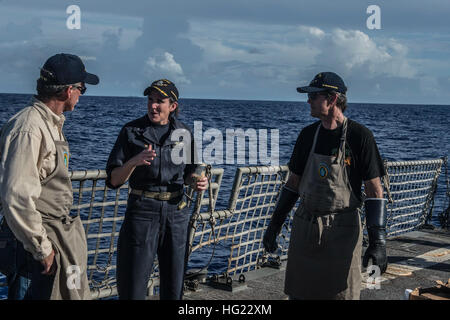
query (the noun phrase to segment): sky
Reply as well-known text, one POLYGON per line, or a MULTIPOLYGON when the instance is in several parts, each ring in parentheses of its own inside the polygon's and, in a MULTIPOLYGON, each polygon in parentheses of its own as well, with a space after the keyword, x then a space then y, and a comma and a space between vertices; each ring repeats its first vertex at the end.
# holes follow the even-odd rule
POLYGON ((305 101, 307 96, 297 93, 296 87, 307 85, 318 72, 334 71, 343 78, 348 88, 348 102, 421 104, 450 104, 450 0, 372 0, 309 1, 297 0, 167 0, 163 1, 145 0, 114 1, 108 0, 38 0, 0 0, 0 93, 33 93, 40 68, 48 57, 61 52, 76 54, 82 57, 88 71, 100 76, 100 85, 88 87, 87 95, 108 96, 142 96, 142 91, 155 79, 168 78, 176 84, 182 98, 305 101), (73 12, 66 9, 75 4, 80 8, 80 29, 71 29, 66 25, 75 22, 73 12), (369 29, 368 22, 375 22, 374 17, 379 17, 380 29, 369 29), (367 10, 371 4, 379 7, 379 16, 367 10))

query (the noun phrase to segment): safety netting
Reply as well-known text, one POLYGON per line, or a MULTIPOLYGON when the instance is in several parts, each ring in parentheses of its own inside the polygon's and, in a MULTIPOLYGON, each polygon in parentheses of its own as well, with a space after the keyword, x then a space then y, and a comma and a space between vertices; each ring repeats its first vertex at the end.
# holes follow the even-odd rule
MULTIPOLYGON (((223 169, 215 168, 209 170, 210 189, 204 192, 198 193, 188 188, 187 193, 192 214, 189 226, 188 252, 189 256, 189 267, 229 275, 244 273, 270 263, 274 257, 265 252, 262 243, 263 234, 268 225, 282 186, 288 179, 288 166, 269 167, 265 166, 243 167, 237 169, 227 208, 222 210, 215 210, 223 175, 223 169)), ((71 214, 78 214, 81 218, 86 231, 88 246, 88 274, 93 298, 105 298, 117 295, 116 284, 116 255, 118 234, 124 217, 129 189, 127 183, 114 191, 105 186, 106 172, 102 170, 72 171, 71 176, 73 185, 74 201, 71 214)), ((435 159, 423 161, 385 162, 387 177, 384 183, 386 197, 392 199, 388 206, 388 236, 391 237, 414 230, 428 222, 431 214, 438 179, 444 159, 435 159)), ((294 207, 286 220, 279 238, 279 249, 275 255, 278 260, 286 259, 294 207)), ((158 280, 157 261, 153 273, 149 281, 149 294, 157 293, 158 280)))

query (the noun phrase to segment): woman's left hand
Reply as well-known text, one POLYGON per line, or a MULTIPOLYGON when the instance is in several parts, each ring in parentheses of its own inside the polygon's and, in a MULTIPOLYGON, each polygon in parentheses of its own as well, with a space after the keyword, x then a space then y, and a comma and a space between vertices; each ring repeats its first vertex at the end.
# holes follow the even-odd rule
POLYGON ((194 189, 197 191, 203 191, 207 189, 208 185, 208 181, 207 177, 204 177, 198 180, 193 180, 197 182, 194 183, 194 189))

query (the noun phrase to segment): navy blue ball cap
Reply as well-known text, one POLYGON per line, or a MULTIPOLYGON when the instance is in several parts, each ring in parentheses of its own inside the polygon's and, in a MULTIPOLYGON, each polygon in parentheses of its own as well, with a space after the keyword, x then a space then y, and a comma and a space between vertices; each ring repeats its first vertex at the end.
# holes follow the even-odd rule
POLYGON ((60 53, 49 58, 41 69, 40 77, 47 85, 67 85, 82 82, 93 85, 99 84, 99 79, 97 75, 86 72, 85 67, 82 61, 78 56, 64 53, 60 53))
POLYGON ((313 80, 310 82, 309 86, 299 87, 297 89, 298 92, 303 93, 309 93, 327 91, 331 91, 333 90, 345 94, 347 90, 347 88, 343 80, 340 76, 333 72, 321 72, 315 76, 313 80))
POLYGON ((177 101, 179 97, 179 93, 174 83, 166 79, 161 79, 153 82, 150 86, 145 89, 143 94, 144 96, 148 96, 151 92, 153 90, 157 91, 163 98, 167 98, 171 97, 176 101, 177 101))

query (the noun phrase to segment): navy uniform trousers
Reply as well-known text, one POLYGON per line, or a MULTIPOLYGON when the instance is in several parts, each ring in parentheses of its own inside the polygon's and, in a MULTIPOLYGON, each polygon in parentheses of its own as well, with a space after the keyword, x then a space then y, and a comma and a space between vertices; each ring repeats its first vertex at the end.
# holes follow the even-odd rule
POLYGON ((189 212, 187 208, 180 210, 176 209, 182 197, 180 197, 167 201, 162 201, 130 194, 123 224, 120 231, 118 242, 117 269, 117 279, 119 299, 144 300, 147 294, 147 287, 156 253, 158 257, 160 278, 160 300, 178 300, 182 298, 184 276, 186 263, 185 259, 189 218, 189 212))

